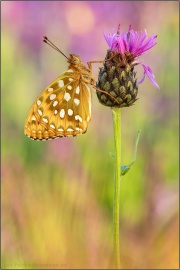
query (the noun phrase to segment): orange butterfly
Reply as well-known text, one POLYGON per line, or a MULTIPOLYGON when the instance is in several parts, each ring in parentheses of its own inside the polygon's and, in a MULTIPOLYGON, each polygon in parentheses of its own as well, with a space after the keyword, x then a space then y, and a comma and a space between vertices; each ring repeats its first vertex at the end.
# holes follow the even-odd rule
MULTIPOLYGON (((69 58, 64 55, 46 36, 43 41, 65 56, 68 60, 69 65, 68 70, 61 75, 45 88, 43 92, 38 96, 31 108, 25 121, 24 130, 25 135, 34 140, 45 140, 57 138, 59 137, 74 136, 85 133, 87 129, 89 121, 91 120, 91 94, 90 85, 99 91, 103 91, 95 87, 95 82, 91 70, 91 64, 98 62, 94 61, 88 62, 88 68, 83 64, 81 58, 71 53, 69 58)), ((105 62, 103 61, 97 61, 100 62, 105 62)))

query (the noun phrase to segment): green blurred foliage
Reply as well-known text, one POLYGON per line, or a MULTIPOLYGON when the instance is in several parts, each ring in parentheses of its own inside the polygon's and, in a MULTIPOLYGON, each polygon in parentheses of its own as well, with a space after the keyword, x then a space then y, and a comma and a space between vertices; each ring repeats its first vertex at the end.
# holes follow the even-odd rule
MULTIPOLYGON (((127 30, 129 22, 138 30, 147 28, 149 35, 153 32, 158 34, 158 44, 148 53, 142 57, 144 62, 151 66, 161 89, 159 92, 147 79, 139 88, 138 101, 131 108, 122 108, 122 150, 123 164, 128 164, 132 159, 135 137, 138 130, 142 130, 136 161, 129 172, 122 178, 120 208, 120 244, 122 264, 125 269, 178 269, 178 173, 178 135, 179 131, 178 118, 179 97, 178 88, 179 67, 178 30, 178 2, 149 1, 89 2, 58 2, 52 1, 34 2, 2 1, 2 93, 1 97, 2 115, 1 119, 2 137, 2 268, 8 269, 75 268, 111 268, 113 251, 112 222, 113 215, 114 169, 113 159, 109 153, 114 151, 112 118, 110 109, 101 106, 93 93, 93 113, 87 134, 73 138, 66 138, 44 142, 32 141, 25 136, 23 130, 24 122, 29 109, 36 97, 48 83, 61 74, 68 67, 64 58, 47 48, 41 40, 41 36, 47 33, 52 39, 65 53, 82 53, 83 61, 103 59, 107 49, 102 32, 116 26, 120 21, 123 30, 127 30), (91 27, 83 21, 83 14, 72 22, 81 28, 83 24, 89 29, 79 35, 68 20, 73 8, 81 8, 81 4, 92 16, 87 18, 91 23, 91 27)), ((94 67, 94 74, 97 79, 98 68, 94 67)), ((139 75, 142 69, 137 69, 139 75)))

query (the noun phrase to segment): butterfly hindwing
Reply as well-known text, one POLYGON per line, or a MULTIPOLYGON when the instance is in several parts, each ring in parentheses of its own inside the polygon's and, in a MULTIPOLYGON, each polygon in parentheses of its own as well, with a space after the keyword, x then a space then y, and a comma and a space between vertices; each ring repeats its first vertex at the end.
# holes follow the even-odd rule
POLYGON ((24 129, 27 136, 35 140, 51 139, 54 138, 68 136, 75 136, 84 133, 91 118, 91 94, 89 86, 81 79, 80 73, 76 72, 72 70, 68 70, 60 76, 49 85, 46 88, 38 97, 35 102, 32 106, 30 110, 26 120, 24 129))

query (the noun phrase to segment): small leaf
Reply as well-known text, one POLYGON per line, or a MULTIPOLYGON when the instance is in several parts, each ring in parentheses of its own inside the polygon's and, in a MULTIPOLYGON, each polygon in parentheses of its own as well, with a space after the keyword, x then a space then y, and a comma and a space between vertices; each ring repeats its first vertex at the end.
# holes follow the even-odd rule
POLYGON ((130 169, 130 167, 125 165, 122 165, 121 168, 121 176, 125 175, 130 169))
POLYGON ((135 144, 133 157, 132 160, 129 165, 122 165, 121 168, 121 176, 124 176, 130 169, 133 164, 136 160, 137 149, 140 136, 141 131, 138 131, 136 138, 135 144))
POLYGON ((131 162, 130 162, 129 166, 130 168, 135 161, 136 161, 136 157, 138 145, 141 131, 138 131, 136 138, 135 144, 133 157, 131 162))

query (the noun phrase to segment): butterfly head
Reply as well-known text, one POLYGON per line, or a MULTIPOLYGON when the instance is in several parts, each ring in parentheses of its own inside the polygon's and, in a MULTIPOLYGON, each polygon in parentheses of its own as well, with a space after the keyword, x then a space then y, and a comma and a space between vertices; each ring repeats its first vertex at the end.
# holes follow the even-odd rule
POLYGON ((78 64, 82 63, 82 61, 80 57, 74 54, 70 54, 70 56, 68 60, 68 64, 69 63, 73 65, 80 65, 78 64))

